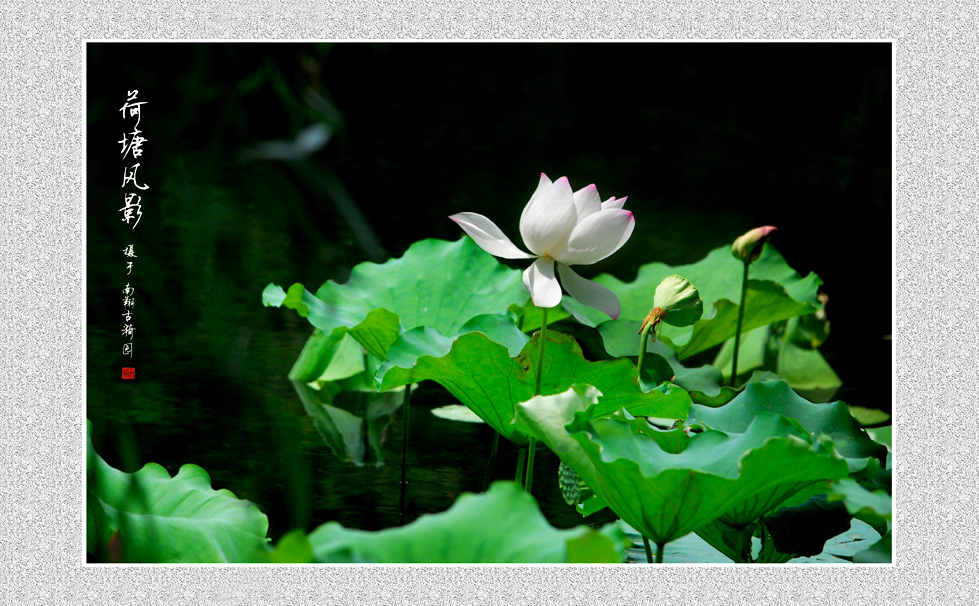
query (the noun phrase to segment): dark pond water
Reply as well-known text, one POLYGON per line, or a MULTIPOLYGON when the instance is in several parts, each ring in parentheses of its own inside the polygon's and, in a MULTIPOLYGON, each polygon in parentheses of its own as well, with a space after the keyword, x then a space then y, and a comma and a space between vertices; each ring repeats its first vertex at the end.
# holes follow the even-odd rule
MULTIPOLYGON (((628 195, 638 228, 623 250, 582 274, 609 272, 629 281, 643 262, 689 263, 758 224, 779 225, 776 245, 799 272, 816 271, 824 279, 834 333, 822 350, 845 384, 836 397, 858 405, 890 411, 891 250, 890 49, 882 45, 582 45, 384 44, 294 45, 116 44, 89 46, 87 228, 87 415, 94 423, 97 449, 113 465, 131 471, 152 460, 173 472, 192 462, 208 470, 213 485, 255 502, 270 517, 270 537, 335 520, 353 528, 376 529, 399 525, 401 414, 395 411, 382 441, 383 465, 357 466, 340 460, 323 441, 287 376, 312 327, 293 312, 261 306, 265 285, 302 282, 313 290, 328 279, 345 280, 354 264, 400 256, 416 239, 460 237, 447 215, 465 210, 485 213, 516 239, 519 214, 543 170, 553 177, 567 174, 576 188, 595 181, 604 197, 628 195), (147 140, 139 174, 151 188, 143 192, 141 224, 134 230, 120 220, 122 163, 118 141, 127 128, 119 110, 133 88, 145 103, 140 126, 147 140), (324 124, 332 135, 325 147, 302 159, 260 159, 276 152, 261 142, 290 139, 311 124, 324 124), (122 289, 134 287, 134 358, 122 358, 122 289), (137 256, 130 275, 122 251, 131 243, 137 256), (120 380, 121 366, 135 366, 136 381, 120 380)), ((408 517, 446 510, 461 492, 480 490, 492 439, 490 428, 435 418, 430 409, 455 402, 438 384, 422 384, 412 398, 408 517)), ((557 459, 543 448, 537 454, 534 494, 551 523, 564 528, 582 522, 557 491, 557 459)), ((517 453, 503 442, 495 477, 512 479, 517 453)))

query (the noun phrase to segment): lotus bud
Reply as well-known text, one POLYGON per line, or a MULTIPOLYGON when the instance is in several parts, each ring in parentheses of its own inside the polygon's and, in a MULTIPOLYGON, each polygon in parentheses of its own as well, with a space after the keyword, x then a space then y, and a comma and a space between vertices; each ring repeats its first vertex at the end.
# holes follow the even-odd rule
POLYGON ((732 249, 732 254, 738 259, 746 263, 750 263, 754 261, 760 256, 764 243, 777 228, 773 226, 763 226, 751 230, 736 239, 733 244, 732 249))

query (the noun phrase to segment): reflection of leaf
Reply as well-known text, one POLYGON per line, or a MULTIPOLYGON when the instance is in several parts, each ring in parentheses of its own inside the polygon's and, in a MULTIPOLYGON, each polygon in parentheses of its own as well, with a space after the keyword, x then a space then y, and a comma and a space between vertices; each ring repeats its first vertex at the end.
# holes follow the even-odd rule
POLYGON ((88 551, 96 556, 116 532, 118 543, 115 552, 128 562, 151 563, 204 563, 249 562, 267 549, 268 519, 250 502, 238 499, 227 489, 213 491, 207 472, 196 465, 184 464, 173 478, 161 465, 149 463, 135 473, 126 473, 110 467, 94 450, 89 421, 87 453, 87 530, 88 551))
POLYGON ((328 334, 347 330, 373 355, 383 360, 388 348, 402 331, 421 326, 431 327, 443 335, 453 336, 472 317, 483 314, 500 313, 512 304, 522 305, 527 299, 527 292, 522 283, 521 272, 502 265, 465 236, 456 242, 428 239, 414 243, 401 258, 392 259, 382 264, 362 263, 353 268, 349 280, 341 285, 329 280, 313 296, 299 284, 293 284, 283 300, 278 296, 282 289, 272 285, 266 288, 263 299, 266 305, 285 305, 306 316, 315 327, 328 334))
MULTIPOLYGON (((534 395, 536 364, 539 348, 539 333, 513 358, 509 349, 478 332, 463 335, 453 340, 446 354, 443 344, 434 356, 411 354, 414 367, 406 368, 388 364, 379 369, 377 376, 382 391, 402 385, 409 381, 433 380, 441 384, 459 400, 505 437, 517 443, 526 443, 527 438, 516 430, 511 423, 517 403, 527 401, 534 395)), ((541 385, 542 394, 565 392, 574 382, 592 384, 605 394, 598 414, 609 414, 622 407, 637 415, 681 419, 689 409, 689 398, 683 390, 666 386, 647 392, 641 390, 634 365, 628 360, 593 362, 585 360, 577 343, 567 335, 548 329, 541 385)), ((390 352, 391 359, 401 359, 397 344, 390 352)))
POLYGON ((381 456, 381 439, 393 413, 402 405, 404 388, 380 394, 367 390, 344 389, 339 387, 316 390, 304 383, 293 381, 293 385, 307 413, 313 420, 313 424, 323 441, 340 460, 354 463, 359 466, 372 461, 377 467, 383 464, 381 456))
MULTIPOLYGON (((483 495, 465 493, 444 513, 423 516, 407 526, 374 532, 346 529, 335 522, 325 523, 307 537, 316 562, 426 563, 553 563, 586 562, 621 563, 625 544, 624 533, 610 524, 599 531, 583 526, 559 531, 548 524, 533 498, 511 482, 497 482, 483 495)), ((290 552, 302 556, 304 551, 290 547, 290 552)))
MULTIPOLYGON (((733 336, 736 329, 738 308, 743 270, 743 265, 731 255, 729 246, 722 246, 712 251, 702 260, 692 264, 672 267, 657 262, 642 266, 635 281, 626 284, 607 274, 598 276, 595 281, 611 289, 619 297, 622 310, 618 321, 640 322, 652 307, 654 289, 669 274, 679 274, 691 282, 698 290, 709 316, 690 327, 678 328, 664 325, 661 335, 663 339, 676 346, 679 357, 683 359, 722 343, 733 336)), ((747 298, 744 331, 815 311, 822 305, 817 298, 817 288, 822 282, 814 273, 801 278, 771 245, 766 245, 760 259, 752 264, 747 298)), ((597 326, 608 319, 601 314, 566 297, 561 305, 581 321, 591 326, 597 326)))
POLYGON ((847 467, 826 443, 811 447, 808 435, 794 422, 773 414, 761 413, 741 435, 707 431, 688 438, 681 430, 659 431, 646 422, 619 411, 609 418, 595 418, 595 392, 580 388, 552 396, 539 396, 518 406, 517 423, 556 452, 618 516, 656 542, 665 544, 720 517, 733 525, 744 525, 777 506, 785 498, 806 485, 819 480, 845 476, 847 467))
POLYGON ((699 422, 713 429, 728 432, 743 433, 759 412, 773 412, 798 421, 811 436, 827 435, 833 442, 837 451, 846 458, 852 471, 865 467, 867 456, 883 460, 886 455, 886 450, 871 440, 866 433, 852 417, 844 403, 814 404, 797 395, 783 380, 747 383, 742 393, 721 408, 710 408, 693 404, 687 425, 699 422))

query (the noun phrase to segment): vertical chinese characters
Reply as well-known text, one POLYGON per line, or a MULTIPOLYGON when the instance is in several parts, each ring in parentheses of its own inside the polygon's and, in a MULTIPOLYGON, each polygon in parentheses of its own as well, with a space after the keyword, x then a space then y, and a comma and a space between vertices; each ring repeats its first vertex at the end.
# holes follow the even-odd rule
MULTIPOLYGON (((143 144, 148 140, 143 137, 139 128, 142 106, 147 103, 143 101, 136 101, 138 90, 128 91, 127 100, 120 109, 123 115, 123 119, 129 121, 136 119, 129 133, 123 133, 122 138, 118 143, 122 144, 121 154, 124 162, 128 159, 131 164, 123 168, 123 189, 130 185, 140 191, 148 190, 149 186, 138 182, 137 173, 141 163, 135 161, 143 155, 143 144)), ((141 218, 141 195, 136 192, 124 192, 124 206, 118 210, 123 213, 122 221, 129 225, 131 221, 134 230, 141 218)))
MULTIPOLYGON (((150 187, 138 177, 138 171, 144 151, 143 146, 147 140, 143 135, 140 126, 142 107, 146 102, 137 100, 139 91, 134 89, 127 92, 127 99, 120 109, 123 119, 131 130, 124 132, 120 141, 123 166, 123 176, 122 185, 124 206, 118 210, 123 214, 121 220, 134 230, 142 218, 142 193, 150 187)), ((125 339, 122 349, 122 356, 132 359, 134 351, 133 340, 135 330, 134 315, 135 289, 128 280, 122 290, 122 315, 123 320, 121 335, 125 339)), ((134 244, 130 243, 122 251, 125 258, 127 278, 132 276, 136 256, 134 244)), ((123 368, 122 376, 125 380, 135 378, 135 368, 123 368)))

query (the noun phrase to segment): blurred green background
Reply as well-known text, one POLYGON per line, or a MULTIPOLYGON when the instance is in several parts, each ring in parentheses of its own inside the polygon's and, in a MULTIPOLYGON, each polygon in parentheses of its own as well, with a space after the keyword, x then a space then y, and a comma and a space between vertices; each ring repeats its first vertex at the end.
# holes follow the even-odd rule
MULTIPOLYGON (((489 215, 519 245, 519 215, 543 171, 553 179, 567 174, 575 190, 594 182, 604 198, 628 196, 637 230, 621 251, 595 266, 578 268, 587 278, 607 271, 629 281, 644 262, 689 263, 759 224, 779 226, 772 241, 799 273, 817 272, 824 281, 833 333, 821 350, 844 382, 836 399, 891 412, 891 49, 888 43, 344 43, 334 44, 90 43, 87 48, 87 415, 95 425, 96 447, 110 464, 131 471, 152 460, 174 472, 185 462, 206 468, 214 486, 255 502, 270 517, 270 536, 336 519, 347 526, 372 530, 398 524, 400 417, 396 412, 383 446, 388 465, 359 467, 340 462, 319 438, 286 375, 312 329, 292 311, 262 307, 264 285, 302 282, 313 291, 328 279, 344 282, 354 264, 400 256, 412 242, 431 237, 456 240, 462 233, 446 216, 466 210, 489 215), (118 141, 133 123, 119 112, 132 88, 145 103, 140 126, 146 139, 138 177, 151 187, 143 193, 141 222, 134 231, 121 221, 123 166, 118 141), (122 290, 127 282, 135 288, 133 364, 121 356, 122 290), (122 249, 135 247, 134 271, 127 277, 122 249), (136 366, 137 381, 121 381, 120 367, 136 366)), ((410 451, 410 516, 445 510, 460 492, 479 490, 492 434, 490 428, 435 419, 426 409, 454 402, 438 385, 423 385, 413 399, 410 451)), ((557 492, 557 458, 539 454, 534 492, 553 525, 568 526, 581 522, 557 492)), ((497 477, 511 478, 515 454, 503 445, 497 477)))

